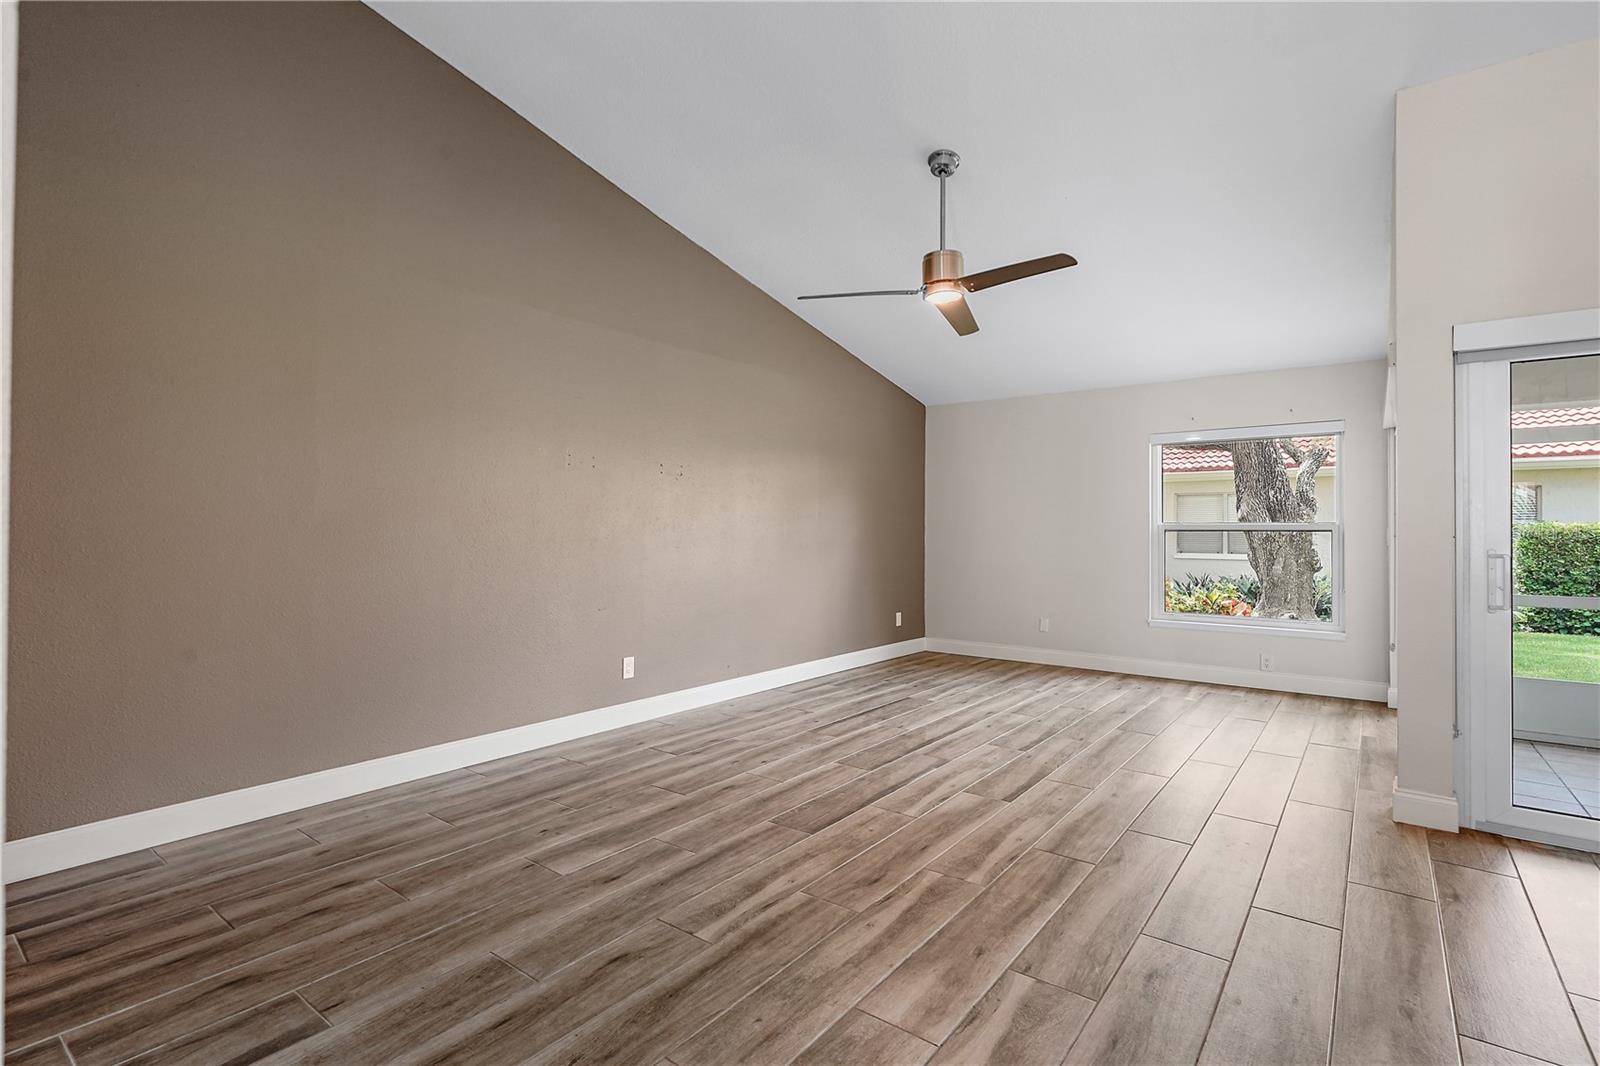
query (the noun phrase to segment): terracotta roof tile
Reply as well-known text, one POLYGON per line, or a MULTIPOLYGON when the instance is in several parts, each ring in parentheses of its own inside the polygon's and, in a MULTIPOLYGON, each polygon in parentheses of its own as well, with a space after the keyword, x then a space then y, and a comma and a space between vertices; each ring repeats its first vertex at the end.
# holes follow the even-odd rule
MULTIPOLYGON (((1164 472, 1226 472, 1232 469, 1231 454, 1224 448, 1208 445, 1164 445, 1162 449, 1162 464, 1164 472)), ((1324 469, 1335 466, 1337 452, 1333 448, 1333 438, 1297 438, 1296 443, 1303 449, 1319 444, 1330 448, 1330 454, 1323 464, 1324 469)), ((1285 459, 1285 468, 1292 470, 1297 468, 1297 464, 1285 459)))
POLYGON ((1579 425, 1600 424, 1600 406, 1530 409, 1514 410, 1512 414, 1512 426, 1517 429, 1562 427, 1579 425))
POLYGON ((1512 458, 1517 459, 1552 457, 1577 457, 1600 456, 1600 441, 1570 441, 1514 444, 1512 448, 1512 458))
MULTIPOLYGON (((1232 470, 1231 454, 1224 448, 1208 445, 1164 445, 1162 463, 1164 472, 1227 472, 1232 470)), ((1518 429, 1545 428, 1600 424, 1600 407, 1576 407, 1513 411, 1512 426, 1518 429)), ((1511 450, 1514 459, 1600 456, 1600 440, 1515 444, 1511 450)), ((1314 442, 1309 438, 1301 438, 1296 441, 1303 449, 1314 442)), ((1324 467, 1335 466, 1336 452, 1325 461, 1324 467)), ((1331 438, 1318 438, 1317 442, 1331 445, 1331 438)), ((1295 464, 1285 461, 1286 468, 1294 469, 1295 464)))

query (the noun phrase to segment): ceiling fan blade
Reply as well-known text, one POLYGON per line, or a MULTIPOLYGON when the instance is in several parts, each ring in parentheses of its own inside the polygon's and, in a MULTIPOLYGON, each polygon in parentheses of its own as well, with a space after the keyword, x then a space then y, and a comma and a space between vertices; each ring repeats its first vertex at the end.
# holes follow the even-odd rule
POLYGON ((1077 259, 1064 253, 1052 255, 1016 263, 964 276, 957 281, 966 291, 973 292, 1040 274, 1077 265, 1077 259))
POLYGON ((920 289, 910 290, 881 290, 819 294, 798 296, 797 300, 808 300, 871 296, 920 295, 920 289))
POLYGON ((979 328, 964 298, 933 304, 960 336, 965 336, 977 332, 979 328))

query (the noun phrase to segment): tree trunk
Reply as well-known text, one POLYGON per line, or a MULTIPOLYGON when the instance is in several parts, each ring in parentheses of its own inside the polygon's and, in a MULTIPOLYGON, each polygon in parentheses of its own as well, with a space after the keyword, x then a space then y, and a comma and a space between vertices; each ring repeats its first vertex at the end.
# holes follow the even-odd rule
MULTIPOLYGON (((1232 455, 1238 518, 1242 522, 1308 522, 1316 519, 1315 474, 1327 457, 1327 449, 1319 446, 1302 452, 1291 439, 1238 441, 1228 446, 1232 455), (1291 483, 1285 459, 1294 461, 1300 467, 1295 481, 1291 483)), ((1311 532, 1248 531, 1245 536, 1249 561, 1262 587, 1253 612, 1259 617, 1310 620, 1317 619, 1315 577, 1319 564, 1311 532)))

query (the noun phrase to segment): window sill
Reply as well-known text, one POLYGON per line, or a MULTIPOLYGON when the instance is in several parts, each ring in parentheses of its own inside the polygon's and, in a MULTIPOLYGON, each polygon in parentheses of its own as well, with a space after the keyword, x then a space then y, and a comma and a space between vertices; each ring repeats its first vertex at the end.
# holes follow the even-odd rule
POLYGON ((1174 553, 1172 557, 1176 559, 1191 560, 1201 560, 1243 562, 1248 562, 1248 554, 1213 554, 1191 553, 1174 553))
POLYGON ((1256 634, 1277 637, 1291 637, 1342 641, 1348 638, 1346 632, 1340 628, 1316 628, 1308 626, 1278 625, 1263 623, 1224 620, 1224 616, 1210 616, 1209 620, 1186 619, 1163 616, 1148 619, 1148 624, 1152 627, 1256 634))

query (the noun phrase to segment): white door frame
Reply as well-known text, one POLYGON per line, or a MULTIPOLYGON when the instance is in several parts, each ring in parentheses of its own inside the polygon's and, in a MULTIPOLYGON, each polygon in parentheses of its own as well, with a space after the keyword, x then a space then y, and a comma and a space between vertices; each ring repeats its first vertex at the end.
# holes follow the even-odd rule
POLYGON ((1600 309, 1460 326, 1455 331, 1456 370, 1457 774, 1462 824, 1486 831, 1600 852, 1600 821, 1517 806, 1512 803, 1511 651, 1510 493, 1478 486, 1510 486, 1510 366, 1513 361, 1600 353, 1600 309))

